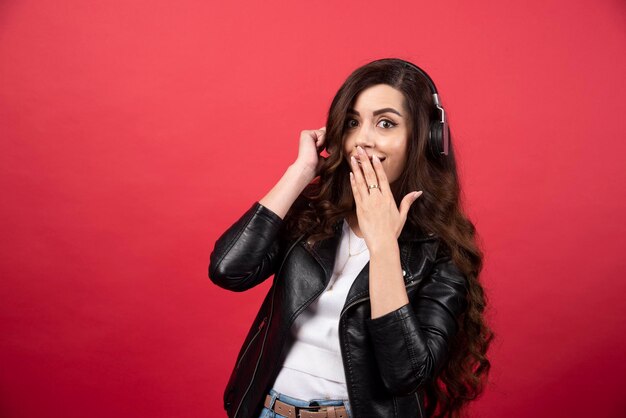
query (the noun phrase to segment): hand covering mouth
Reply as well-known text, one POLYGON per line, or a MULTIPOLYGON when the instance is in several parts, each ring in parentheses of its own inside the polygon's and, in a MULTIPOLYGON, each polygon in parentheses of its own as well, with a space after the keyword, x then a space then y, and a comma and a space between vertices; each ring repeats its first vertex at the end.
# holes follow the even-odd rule
MULTIPOLYGON (((379 157, 380 162, 382 163, 386 158, 387 157, 379 157)), ((373 157, 368 157, 370 161, 370 163, 374 164, 372 159, 373 157)), ((358 164, 361 164, 361 162, 357 157, 357 160, 358 164)))

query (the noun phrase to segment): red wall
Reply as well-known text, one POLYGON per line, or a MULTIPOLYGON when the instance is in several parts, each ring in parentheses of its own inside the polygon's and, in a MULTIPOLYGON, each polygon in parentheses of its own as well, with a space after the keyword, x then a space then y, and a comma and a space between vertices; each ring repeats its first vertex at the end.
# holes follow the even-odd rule
POLYGON ((489 314, 497 336, 491 352, 494 373, 484 396, 471 410, 474 417, 622 417, 626 410, 624 391, 625 296, 625 193, 626 6, 623 1, 536 0, 521 2, 299 2, 113 1, 20 0, 0 2, 0 182, 2 194, 0 209, 0 417, 222 417, 221 396, 241 342, 269 284, 239 295, 215 287, 207 277, 208 256, 218 236, 273 185, 296 156, 300 130, 322 127, 332 97, 350 71, 375 58, 398 56, 425 66, 437 83, 455 135, 468 212, 480 232, 486 255, 483 280, 491 301, 489 314))

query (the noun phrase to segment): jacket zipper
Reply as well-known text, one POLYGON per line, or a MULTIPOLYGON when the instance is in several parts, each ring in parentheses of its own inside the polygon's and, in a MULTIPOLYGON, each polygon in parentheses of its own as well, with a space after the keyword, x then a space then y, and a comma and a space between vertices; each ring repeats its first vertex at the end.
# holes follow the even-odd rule
POLYGON ((246 347, 238 363, 237 364, 236 368, 240 368, 239 367, 245 356, 248 350, 251 346, 254 341, 260 333, 262 329, 265 325, 267 321, 268 317, 266 317, 268 316, 264 317, 260 325, 259 326, 257 331, 252 338, 246 347))
MULTIPOLYGON (((243 402, 253 383, 257 372, 264 349, 265 344, 269 328, 269 323, 271 322, 274 306, 274 297, 275 295, 276 281, 272 287, 272 294, 271 301, 269 318, 267 322, 268 324, 265 331, 260 353, 256 363, 254 371, 249 384, 241 399, 234 415, 234 418, 236 418, 243 402)), ((291 246, 286 253, 282 261, 280 266, 275 275, 275 279, 277 280, 279 275, 282 270, 284 264, 289 254, 297 244, 303 238, 305 234, 302 234, 291 246)), ((249 348, 249 344, 246 350, 249 348)))
POLYGON ((419 397, 417 392, 416 391, 415 396, 417 401, 418 409, 420 414, 420 418, 423 418, 423 414, 421 405, 419 397))

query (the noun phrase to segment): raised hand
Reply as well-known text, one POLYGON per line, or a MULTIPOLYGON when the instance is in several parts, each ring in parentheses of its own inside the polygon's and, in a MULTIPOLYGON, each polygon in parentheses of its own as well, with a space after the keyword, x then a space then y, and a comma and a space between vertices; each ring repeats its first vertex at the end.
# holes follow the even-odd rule
POLYGON ((298 156, 295 163, 318 174, 323 158, 319 156, 319 152, 323 149, 325 141, 326 128, 324 127, 317 130, 305 130, 301 131, 298 156))

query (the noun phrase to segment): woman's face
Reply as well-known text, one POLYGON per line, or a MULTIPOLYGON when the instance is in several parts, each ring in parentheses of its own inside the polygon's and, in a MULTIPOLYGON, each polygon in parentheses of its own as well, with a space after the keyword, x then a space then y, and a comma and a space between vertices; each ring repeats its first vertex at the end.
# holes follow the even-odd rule
POLYGON ((404 106, 404 97, 401 92, 386 84, 378 84, 364 90, 357 96, 353 108, 348 111, 344 136, 344 153, 349 165, 351 156, 357 157, 357 150, 356 146, 360 145, 371 160, 374 155, 378 156, 381 161, 387 177, 390 184, 399 178, 405 166, 409 131, 409 123, 408 114, 404 106))

